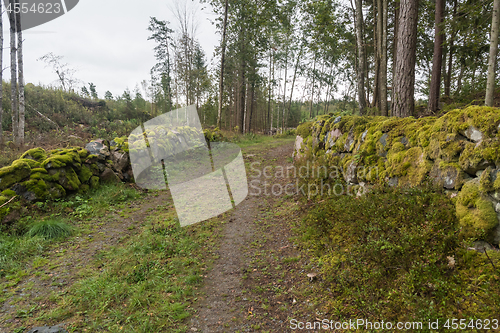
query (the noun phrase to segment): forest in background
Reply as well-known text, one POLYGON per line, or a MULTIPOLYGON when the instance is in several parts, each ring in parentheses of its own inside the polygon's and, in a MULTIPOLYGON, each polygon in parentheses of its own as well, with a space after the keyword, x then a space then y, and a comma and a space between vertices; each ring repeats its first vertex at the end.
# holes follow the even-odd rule
POLYGON ((11 81, 17 84, 3 83, 0 117, 5 139, 17 145, 24 141, 24 118, 28 119, 26 131, 43 132, 66 126, 84 126, 94 136, 126 135, 143 121, 182 106, 196 104, 204 127, 214 126, 243 133, 254 132, 271 133, 295 126, 320 114, 332 113, 405 116, 436 115, 450 108, 468 104, 484 104, 489 74, 495 79, 497 51, 494 41, 498 42, 498 16, 492 0, 415 0, 395 1, 381 0, 345 2, 334 0, 297 1, 293 0, 209 0, 209 4, 217 16, 216 24, 222 41, 215 51, 216 67, 208 68, 206 54, 196 37, 196 12, 178 5, 173 12, 177 22, 170 22, 152 16, 147 29, 156 45, 153 51, 157 62, 151 70, 150 79, 139 82, 132 91, 127 88, 122 95, 114 96, 108 91, 104 96, 98 96, 94 83, 82 83, 76 78, 70 65, 64 63, 63 57, 49 53, 39 59, 42 65, 49 66, 58 77, 57 85, 46 87, 24 84, 22 70, 22 36, 17 28, 16 14, 9 16, 11 31, 11 81))

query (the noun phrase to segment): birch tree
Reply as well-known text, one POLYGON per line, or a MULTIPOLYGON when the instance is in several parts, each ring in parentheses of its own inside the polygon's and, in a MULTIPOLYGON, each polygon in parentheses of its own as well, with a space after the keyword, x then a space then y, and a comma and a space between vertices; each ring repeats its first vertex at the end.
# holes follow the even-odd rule
MULTIPOLYGON (((18 138, 20 146, 24 146, 25 136, 24 138, 25 130, 25 95, 24 91, 25 89, 24 84, 23 47, 23 37, 22 32, 20 12, 18 12, 16 16, 16 24, 18 41, 17 42, 17 49, 18 71, 18 84, 19 112, 19 119, 18 138)), ((16 3, 19 4, 19 0, 16 0, 16 3)))
POLYGON ((492 20, 490 40, 490 47, 488 67, 488 71, 486 91, 485 104, 487 106, 493 106, 494 102, 495 78, 496 62, 498 50, 499 27, 500 21, 500 0, 494 0, 494 4, 492 16, 492 20))
MULTIPOLYGON (((10 68, 11 72, 11 96, 12 130, 12 140, 17 147, 19 143, 18 138, 19 138, 18 131, 19 118, 18 107, 17 100, 18 102, 17 93, 17 65, 16 32, 16 16, 13 10, 8 11, 8 15, 10 24, 10 58, 11 64, 10 68)), ((12 9, 14 7, 15 0, 9 0, 12 9)))

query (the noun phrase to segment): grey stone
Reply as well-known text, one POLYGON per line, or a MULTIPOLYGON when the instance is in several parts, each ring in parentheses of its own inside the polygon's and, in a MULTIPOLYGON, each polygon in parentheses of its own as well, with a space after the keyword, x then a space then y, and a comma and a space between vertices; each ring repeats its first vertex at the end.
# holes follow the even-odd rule
POLYGON ((338 129, 333 129, 335 130, 330 131, 329 138, 329 148, 333 146, 334 142, 341 136, 342 136, 342 132, 338 129))
MULTIPOLYGON (((492 233, 493 239, 493 243, 497 245, 500 244, 500 224, 499 224, 493 229, 492 233)), ((500 219, 500 214, 497 214, 497 218, 500 219)))
POLYGON ((401 138, 401 143, 406 146, 406 144, 407 146, 409 142, 408 138, 404 137, 401 138))
POLYGON ((109 168, 106 168, 102 174, 100 176, 101 182, 106 183, 120 183, 121 181, 118 175, 109 168))
POLYGON ((99 139, 91 142, 86 145, 85 148, 91 155, 96 155, 100 160, 104 160, 111 155, 110 154, 109 148, 104 140, 99 139))
POLYGON ((302 153, 300 151, 302 144, 304 140, 301 136, 296 136, 295 145, 295 149, 294 158, 296 158, 297 159, 302 157, 302 153))
POLYGON ((494 191, 490 193, 489 193, 493 199, 498 200, 496 201, 500 201, 500 191, 494 191))
POLYGON ((388 136, 386 133, 384 133, 379 140, 379 141, 382 145, 385 148, 387 144, 387 140, 388 136))
POLYGON ((352 132, 350 132, 348 136, 344 145, 344 150, 348 152, 352 151, 354 140, 354 133, 352 132))
POLYGON ((442 186, 446 189, 459 189, 463 184, 464 176, 462 171, 452 166, 449 166, 442 168, 439 167, 439 162, 436 162, 432 168, 429 175, 435 184, 442 186))
POLYGON ((358 182, 356 171, 357 169, 357 164, 353 162, 351 162, 347 168, 345 175, 345 179, 347 183, 353 184, 357 184, 358 182))
POLYGON ((69 333, 65 329, 57 325, 55 326, 51 326, 35 327, 28 331, 28 333, 69 333))
POLYGON ((484 136, 482 132, 477 129, 476 127, 472 126, 470 126, 463 134, 470 140, 474 142, 478 142, 482 140, 484 136))
POLYGON ((341 120, 341 116, 339 116, 335 118, 334 123, 335 124, 339 123, 341 120))
POLYGON ((490 245, 490 244, 484 241, 475 241, 472 248, 471 249, 475 250, 475 251, 484 253, 486 249, 488 251, 495 249, 490 245))
POLYGON ((367 135, 368 131, 369 130, 366 130, 362 133, 361 140, 363 143, 367 135))
POLYGON ((35 201, 38 199, 44 199, 42 198, 37 198, 36 194, 27 190, 25 186, 20 184, 16 184, 10 189, 15 192, 16 192, 17 195, 21 196, 26 200, 32 202, 30 201, 35 201))
POLYGON ((129 156, 127 153, 120 151, 113 151, 111 154, 111 159, 113 162, 114 169, 120 172, 122 172, 127 169, 130 164, 129 156))
POLYGON ((398 178, 399 177, 392 177, 387 180, 388 185, 392 187, 397 186, 399 181, 398 178))

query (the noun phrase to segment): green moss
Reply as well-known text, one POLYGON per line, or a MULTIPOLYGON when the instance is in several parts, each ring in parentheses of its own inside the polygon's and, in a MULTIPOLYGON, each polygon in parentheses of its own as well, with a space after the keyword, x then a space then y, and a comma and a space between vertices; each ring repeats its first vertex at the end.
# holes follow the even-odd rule
POLYGON ((77 175, 73 169, 74 168, 65 168, 65 176, 66 180, 63 184, 61 181, 59 182, 65 189, 70 190, 78 190, 78 189, 81 184, 81 183, 77 175))
POLYGON ((17 195, 16 192, 13 191, 9 189, 3 191, 2 190, 1 195, 10 199, 11 198, 17 195))
POLYGON ((79 156, 81 160, 84 160, 89 154, 89 153, 86 149, 82 149, 78 151, 79 156))
POLYGON ((496 176, 496 178, 493 184, 493 189, 495 190, 499 190, 500 188, 500 174, 497 173, 496 176))
POLYGON ((465 184, 457 197, 456 206, 456 213, 462 228, 461 232, 464 238, 484 239, 498 223, 497 216, 492 204, 487 198, 485 194, 480 191, 480 185, 478 181, 470 181, 465 184))
POLYGON ((480 177, 480 190, 483 192, 489 192, 493 190, 493 184, 491 178, 492 169, 493 168, 489 167, 487 169, 483 171, 480 177))
POLYGON ((92 176, 90 180, 90 187, 93 189, 95 189, 99 187, 99 183, 100 181, 99 177, 95 176, 92 176))
POLYGON ((89 167, 83 164, 78 174, 79 180, 80 178, 81 183, 87 183, 92 176, 93 174, 89 167))
POLYGON ((40 148, 35 148, 27 151, 23 154, 21 155, 21 159, 30 159, 35 160, 41 162, 46 159, 47 155, 44 149, 40 148))
POLYGON ((405 145, 400 142, 395 142, 392 146, 391 150, 394 152, 400 152, 405 150, 405 145))
POLYGON ((307 122, 300 124, 297 128, 296 133, 299 137, 300 136, 305 139, 306 138, 312 134, 312 122, 307 122))
POLYGON ((56 183, 48 182, 47 181, 48 190, 50 197, 53 199, 61 198, 66 196, 66 192, 64 188, 60 185, 56 183))
POLYGON ((471 171, 485 169, 489 165, 494 164, 499 164, 500 160, 500 146, 498 140, 487 139, 482 141, 477 145, 473 143, 467 143, 459 159, 459 163, 460 167, 466 171, 471 169, 471 171))
POLYGON ((31 171, 32 174, 37 173, 41 173, 46 174, 49 172, 44 168, 35 168, 31 170, 31 171))
POLYGON ((88 184, 82 184, 79 189, 80 194, 81 193, 85 193, 89 191, 90 187, 88 184))
POLYGON ((34 193, 39 200, 44 200, 48 198, 49 196, 48 187, 45 181, 36 179, 31 179, 27 181, 22 183, 26 188, 28 192, 34 193))
POLYGON ((52 155, 47 158, 47 159, 43 161, 42 166, 43 167, 48 169, 53 168, 60 168, 65 167, 69 165, 74 166, 78 169, 81 167, 81 162, 80 155, 77 149, 67 149, 63 150, 57 150, 53 151, 52 155))
POLYGON ((14 161, 10 166, 8 166, 0 169, 0 190, 4 190, 26 178, 30 176, 31 170, 30 164, 26 161, 31 161, 33 160, 22 159, 14 161))

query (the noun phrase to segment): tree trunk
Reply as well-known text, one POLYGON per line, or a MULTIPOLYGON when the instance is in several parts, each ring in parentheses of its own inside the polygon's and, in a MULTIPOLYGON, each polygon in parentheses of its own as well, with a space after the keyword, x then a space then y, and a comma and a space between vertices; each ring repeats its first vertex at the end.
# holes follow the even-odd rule
POLYGON ((402 0, 400 4, 400 9, 398 35, 397 55, 395 79, 393 84, 394 94, 394 110, 393 115, 399 117, 407 117, 412 115, 414 111, 414 95, 415 73, 417 30, 418 8, 418 0, 402 0))
POLYGON ((273 54, 272 50, 270 50, 269 69, 269 82, 268 101, 268 106, 266 122, 266 131, 271 129, 272 123, 270 123, 271 103, 271 96, 273 68, 273 54))
POLYGON ((288 39, 286 40, 287 46, 286 44, 285 59, 285 67, 284 82, 283 101, 283 109, 282 126, 282 130, 283 132, 285 126, 285 122, 286 102, 286 87, 287 79, 288 59, 288 39))
POLYGON ((465 68, 465 61, 462 57, 460 60, 460 71, 457 80, 457 88, 455 94, 457 95, 460 93, 462 86, 463 72, 464 74, 465 68))
MULTIPOLYGON (((12 135, 14 143, 17 147, 19 142, 18 137, 18 123, 19 115, 18 117, 17 96, 17 67, 16 62, 17 58, 16 41, 16 19, 14 11, 12 11, 7 15, 9 15, 10 27, 10 42, 11 70, 11 101, 12 123, 12 135)), ((9 0, 12 9, 14 7, 14 0, 9 0)))
POLYGON ((293 94, 296 78, 297 73, 300 60, 302 53, 303 44, 300 47, 299 55, 298 53, 297 59, 295 64, 294 73, 292 81, 292 83, 290 95, 288 106, 288 112, 290 115, 293 94))
POLYGON ((316 62, 316 54, 314 60, 313 69, 312 76, 313 76, 312 80, 311 91, 311 97, 309 113, 309 119, 312 119, 312 111, 313 107, 314 91, 315 78, 316 62))
MULTIPOLYGON (((25 103, 24 84, 23 61, 23 54, 22 49, 23 41, 21 25, 21 18, 19 12, 16 17, 17 21, 18 47, 17 53, 18 61, 18 75, 19 109, 19 125, 18 129, 19 143, 20 147, 24 146, 25 122, 25 103)), ((16 3, 19 3, 19 0, 16 0, 16 3)))
MULTIPOLYGON (((452 69, 453 61, 454 41, 456 36, 456 32, 454 28, 451 33, 449 44, 448 59, 448 67, 447 74, 445 80, 444 92, 445 96, 450 96, 451 92, 450 89, 451 85, 452 69)), ((456 17, 457 11, 457 0, 454 0, 453 9, 453 19, 457 18, 456 17)))
POLYGON ((328 114, 329 105, 331 92, 332 90, 332 84, 330 84, 330 79, 332 78, 334 69, 334 65, 333 67, 332 65, 330 73, 328 80, 329 79, 327 91, 326 96, 326 101, 325 114, 328 114))
POLYGON ((359 114, 362 115, 364 114, 366 107, 365 84, 364 80, 365 76, 366 62, 364 47, 363 30, 363 21, 362 4, 362 0, 355 0, 356 24, 356 37, 358 52, 358 71, 357 80, 358 94, 359 114))
POLYGON ((373 94, 372 107, 379 107, 380 103, 379 95, 380 91, 380 85, 379 87, 380 79, 379 77, 380 73, 381 47, 382 36, 381 35, 382 18, 381 11, 381 0, 373 0, 373 8, 374 22, 377 22, 374 25, 374 61, 375 59, 374 68, 374 89, 373 94))
MULTIPOLYGON (((1 148, 2 150, 4 141, 3 140, 3 125, 2 127, 3 121, 3 73, 3 52, 0 52, 0 150, 1 148)), ((4 49, 3 48, 3 22, 2 15, 0 15, 0 50, 4 49)))
MULTIPOLYGON (((251 86, 251 93, 250 108, 249 117, 248 128, 248 132, 251 132, 252 126, 252 121, 254 110, 255 89, 255 81, 253 78, 251 86)), ((255 68, 254 70, 254 75, 255 73, 255 68)))
POLYGON ((381 48, 380 63, 379 85, 380 91, 380 112, 382 116, 388 116, 387 107, 387 25, 388 7, 387 0, 379 0, 379 6, 381 3, 382 8, 379 12, 379 16, 382 16, 381 24, 382 24, 381 42, 380 44, 381 48))
POLYGON ((500 17, 500 0, 494 0, 494 4, 492 17, 490 49, 489 55, 488 68, 487 85, 486 89, 485 106, 494 106, 494 101, 495 79, 496 64, 498 45, 500 17))
POLYGON ((218 112, 217 125, 220 130, 221 126, 222 103, 223 99, 223 88, 224 70, 225 60, 226 38, 227 21, 228 13, 228 0, 225 0, 225 7, 224 14, 223 29, 221 51, 221 63, 219 83, 219 95, 218 112))
MULTIPOLYGON (((316 115, 319 115, 319 111, 321 100, 321 92, 323 88, 323 80, 320 80, 320 83, 319 88, 317 94, 317 100, 316 115)), ((320 72, 322 76, 324 74, 324 70, 326 63, 325 61, 324 61, 320 72)))
POLYGON ((435 31, 434 48, 433 63, 431 79, 429 100, 428 103, 428 110, 434 113, 439 109, 439 102, 441 83, 442 57, 443 59, 443 43, 444 39, 443 30, 442 24, 443 24, 445 0, 436 0, 435 21, 435 31))
POLYGON ((393 48, 393 54, 392 75, 392 80, 391 101, 391 110, 395 109, 394 108, 394 92, 395 90, 394 85, 396 74, 397 51, 397 46, 398 42, 397 35, 398 37, 399 22, 400 2, 396 0, 395 5, 395 11, 394 16, 395 14, 394 27, 393 48))

